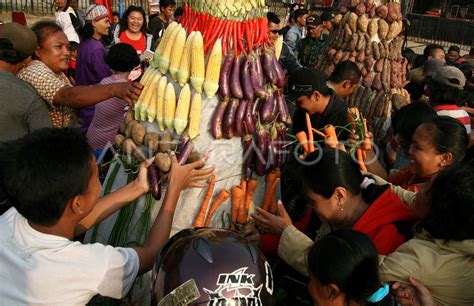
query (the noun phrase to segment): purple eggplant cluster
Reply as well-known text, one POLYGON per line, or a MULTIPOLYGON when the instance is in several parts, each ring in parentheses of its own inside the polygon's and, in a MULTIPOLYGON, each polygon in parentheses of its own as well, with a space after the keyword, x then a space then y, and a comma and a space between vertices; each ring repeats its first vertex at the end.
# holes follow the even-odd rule
POLYGON ((227 55, 221 68, 219 84, 220 101, 217 106, 211 122, 211 133, 215 139, 230 139, 234 137, 242 137, 244 152, 244 170, 248 179, 254 171, 258 175, 263 175, 283 164, 286 159, 283 148, 286 137, 287 126, 291 124, 291 119, 282 89, 286 83, 286 74, 277 60, 273 49, 267 48, 261 54, 258 49, 250 53, 246 58, 242 55, 236 56, 232 53, 227 55))

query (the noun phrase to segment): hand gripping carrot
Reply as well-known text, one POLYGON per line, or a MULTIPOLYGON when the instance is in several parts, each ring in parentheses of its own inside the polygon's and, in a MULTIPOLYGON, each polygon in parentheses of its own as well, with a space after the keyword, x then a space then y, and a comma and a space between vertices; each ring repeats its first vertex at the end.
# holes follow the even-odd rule
POLYGON ((229 192, 225 189, 222 189, 212 203, 210 207, 209 212, 206 219, 204 226, 207 227, 209 226, 211 220, 213 215, 219 206, 225 202, 230 196, 229 192))

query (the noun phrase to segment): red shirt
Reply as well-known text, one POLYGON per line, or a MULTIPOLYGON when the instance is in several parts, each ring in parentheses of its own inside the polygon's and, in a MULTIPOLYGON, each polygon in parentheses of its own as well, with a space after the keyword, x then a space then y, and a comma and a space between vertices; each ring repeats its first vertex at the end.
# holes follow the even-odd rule
POLYGON ((125 31, 121 33, 119 37, 121 43, 125 43, 129 44, 136 50, 139 55, 143 53, 146 49, 146 38, 144 34, 142 33, 141 32, 141 37, 137 40, 133 40, 128 37, 126 33, 126 31, 125 31))

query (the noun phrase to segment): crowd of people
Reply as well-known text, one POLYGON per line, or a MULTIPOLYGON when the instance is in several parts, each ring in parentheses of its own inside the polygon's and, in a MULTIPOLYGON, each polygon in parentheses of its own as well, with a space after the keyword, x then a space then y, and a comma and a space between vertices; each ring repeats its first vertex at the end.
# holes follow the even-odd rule
MULTIPOLYGON (((82 243, 74 239, 149 190, 147 167, 153 163, 153 158, 141 163, 136 179, 102 198, 97 161, 109 148, 133 100, 138 99, 143 87, 138 81, 148 63, 147 50, 154 50, 170 21, 179 20, 182 10, 174 0, 161 0, 159 13, 147 17, 143 8, 131 5, 121 17, 114 13, 112 21, 105 6, 93 4, 81 11, 75 1, 56 0, 55 21, 40 21, 30 28, 14 23, 0 24, 0 231, 0 275, 3 285, 0 289, 0 300, 7 304, 86 304, 97 294, 118 299, 127 295, 137 276, 151 270, 160 250, 168 239, 180 193, 187 188, 203 188, 215 169, 206 165, 207 157, 181 166, 172 152, 168 185, 162 205, 143 246, 134 248, 82 243)), ((305 305, 310 301, 316 305, 472 305, 474 301, 474 169, 471 123, 474 112, 474 49, 462 57, 458 46, 451 46, 445 54, 443 46, 431 44, 418 56, 410 48, 402 51, 407 60, 409 81, 405 86, 412 101, 391 114, 391 125, 383 148, 367 150, 367 172, 363 172, 344 146, 324 148, 301 157, 291 154, 286 164, 281 167, 281 199, 276 215, 257 208, 243 232, 247 239, 259 247, 274 267, 275 305, 305 305)), ((292 4, 288 20, 284 22, 274 13, 267 13, 270 40, 285 37, 279 61, 289 76, 285 95, 293 121, 291 134, 306 130, 308 117, 313 128, 319 130, 330 124, 344 128, 348 123, 346 98, 360 85, 362 73, 354 62, 340 61, 328 79, 314 67, 332 30, 332 13, 315 14, 292 4)), ((359 140, 353 131, 345 129, 337 136, 349 146, 359 140)), ((324 138, 315 134, 315 142, 324 143, 324 138)), ((373 132, 366 135, 373 143, 373 132)))

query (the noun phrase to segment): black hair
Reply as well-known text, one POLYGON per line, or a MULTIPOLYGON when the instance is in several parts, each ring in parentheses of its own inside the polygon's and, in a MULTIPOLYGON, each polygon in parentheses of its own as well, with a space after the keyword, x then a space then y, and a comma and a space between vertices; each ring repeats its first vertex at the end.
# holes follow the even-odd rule
POLYGON ((269 23, 280 24, 281 21, 279 17, 273 12, 268 12, 267 15, 267 19, 269 23))
POLYGON ((81 41, 84 41, 93 37, 94 33, 94 29, 91 21, 86 21, 84 25, 84 26, 81 27, 78 34, 79 34, 81 41))
POLYGON ((422 125, 432 132, 432 142, 436 150, 439 154, 448 153, 452 153, 454 164, 461 162, 463 160, 470 141, 469 136, 464 125, 456 119, 446 116, 440 116, 422 124, 422 125))
POLYGON ((427 60, 429 56, 434 56, 434 51, 438 49, 444 50, 443 46, 442 46, 438 44, 430 44, 425 47, 423 54, 427 60))
POLYGON ((329 199, 334 193, 337 187, 342 187, 346 189, 354 195, 358 195, 362 193, 362 196, 367 203, 371 204, 386 190, 387 186, 379 186, 371 183, 366 189, 360 188, 364 178, 357 164, 348 153, 335 149, 328 148, 309 154, 304 161, 308 164, 301 167, 301 174, 303 186, 313 192, 329 199))
POLYGON ((412 63, 412 69, 415 69, 423 66, 426 61, 426 59, 424 55, 416 55, 413 60, 412 63))
POLYGON ((124 13, 122 17, 119 22, 119 26, 120 30, 119 35, 126 30, 127 30, 128 26, 128 19, 129 15, 133 12, 139 12, 143 17, 143 23, 142 27, 140 31, 145 34, 146 32, 147 34, 147 25, 146 16, 145 12, 143 8, 138 6, 130 5, 124 13))
POLYGON ((308 14, 308 11, 305 9, 299 9, 295 11, 294 12, 294 19, 296 22, 296 19, 300 17, 306 15, 304 14, 308 14))
POLYGON ((474 55, 474 47, 472 47, 469 52, 469 55, 474 55))
POLYGON ((412 138, 418 126, 425 122, 429 122, 433 119, 438 117, 436 111, 428 104, 424 102, 414 102, 400 108, 392 117, 392 127, 394 134, 399 134, 403 139, 409 143, 411 143, 412 138))
POLYGON ((453 240, 458 241, 470 239, 474 239, 474 163, 472 161, 464 164, 459 164, 448 169, 437 175, 433 181, 431 186, 427 193, 431 203, 431 207, 428 213, 420 222, 420 227, 426 230, 433 239, 439 239, 447 241, 453 240))
POLYGON ((0 60, 12 65, 18 64, 30 56, 30 54, 27 55, 22 53, 15 50, 13 45, 9 39, 5 38, 0 38, 0 60))
POLYGON ((120 15, 117 11, 113 11, 112 14, 112 16, 115 16, 120 17, 120 15))
POLYGON ((463 62, 456 66, 464 75, 467 81, 471 79, 473 75, 472 71, 473 67, 469 62, 463 62))
POLYGON ((124 43, 119 43, 111 46, 108 52, 105 57, 105 62, 112 70, 122 72, 128 72, 140 64, 140 60, 138 55, 135 49, 131 45, 124 43))
POLYGON ((439 83, 431 79, 428 79, 427 84, 428 84, 428 88, 430 95, 430 102, 433 106, 446 104, 453 105, 458 105, 460 102, 460 98, 462 90, 458 88, 439 83))
MULTIPOLYGON (((346 296, 347 305, 351 301, 365 305, 365 304, 374 305, 365 301, 383 285, 378 270, 378 254, 376 248, 370 238, 364 233, 352 230, 337 230, 328 234, 311 246, 308 250, 306 255, 307 265, 311 275, 323 285, 335 284, 346 296)), ((393 299, 389 293, 383 300, 374 304, 379 305, 392 305, 393 299)))
POLYGON ((74 41, 70 41, 69 44, 68 48, 70 52, 71 51, 76 51, 78 49, 79 45, 80 44, 74 41))
POLYGON ((182 16, 184 12, 184 10, 182 6, 178 6, 180 7, 177 7, 174 13, 174 17, 177 18, 182 16))
POLYGON ((67 11, 70 6, 70 0, 67 0, 64 7, 61 9, 58 8, 56 11, 58 11, 67 12, 67 11))
POLYGON ((289 6, 290 12, 293 12, 296 6, 300 7, 299 6, 299 4, 297 3, 291 3, 289 6))
POLYGON ((160 0, 160 2, 159 7, 161 8, 165 8, 169 6, 176 6, 176 1, 174 0, 160 0))
POLYGON ((337 84, 347 80, 351 81, 354 84, 358 84, 361 78, 362 74, 360 69, 359 68, 354 62, 350 61, 342 61, 336 65, 334 71, 329 78, 329 80, 337 84))
POLYGON ((70 128, 46 128, 36 130, 20 139, 0 144, 0 184, 3 188, 9 200, 19 213, 34 224, 45 226, 51 226, 57 223, 63 213, 68 202, 76 196, 86 193, 93 171, 92 166, 93 153, 91 148, 88 144, 86 138, 79 130, 70 128))
POLYGON ((460 47, 455 45, 453 45, 449 47, 448 52, 449 53, 451 51, 455 51, 459 53, 460 51, 460 47))
POLYGON ((50 21, 44 20, 46 21, 40 21, 34 24, 31 28, 31 29, 35 34, 37 38, 37 44, 38 46, 42 46, 42 45, 48 36, 54 33, 59 32, 63 32, 62 28, 55 22, 54 21, 50 21))
POLYGON ((402 56, 407 59, 410 64, 412 64, 414 59, 417 55, 411 48, 406 48, 402 50, 402 56))

